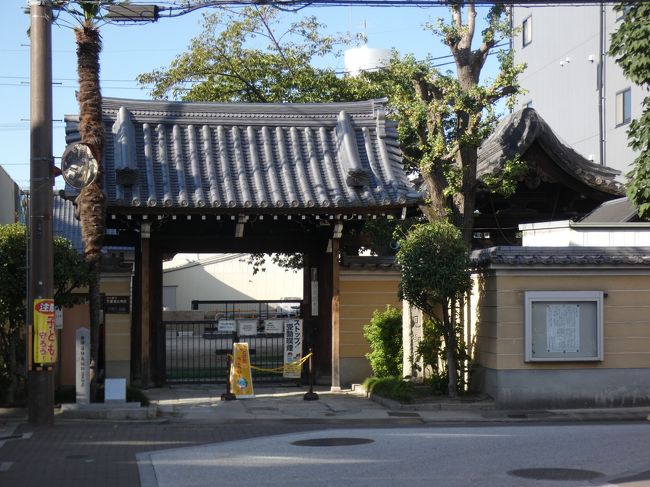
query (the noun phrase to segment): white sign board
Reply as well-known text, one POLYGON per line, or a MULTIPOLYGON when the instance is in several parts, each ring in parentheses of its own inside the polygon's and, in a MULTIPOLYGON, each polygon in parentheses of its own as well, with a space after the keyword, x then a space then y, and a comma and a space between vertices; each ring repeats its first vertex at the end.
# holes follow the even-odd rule
POLYGON ((300 378, 302 365, 299 363, 302 357, 303 327, 303 323, 301 319, 284 320, 284 371, 283 376, 289 378, 300 378))
POLYGON ((264 320, 264 332, 267 334, 279 334, 283 333, 283 326, 284 320, 278 319, 270 319, 268 320, 264 320))
POLYGON ((564 353, 569 352, 578 352, 580 348, 580 335, 579 331, 580 321, 580 304, 548 304, 546 311, 547 333, 547 351, 564 353))
POLYGON ((87 328, 78 328, 75 335, 76 343, 75 350, 76 348, 76 380, 75 384, 76 388, 76 404, 88 404, 90 399, 90 330, 87 328))
POLYGON ((318 300, 319 292, 318 281, 311 281, 311 316, 318 316, 319 312, 319 305, 318 300))
POLYGON ((219 333, 234 332, 236 331, 236 322, 235 320, 227 319, 219 319, 217 328, 219 333))
POLYGON ((237 319, 238 328, 238 332, 239 336, 253 336, 257 335, 257 331, 258 319, 237 319))
POLYGON ((117 402, 122 403, 126 402, 126 378, 114 378, 110 379, 106 378, 105 383, 104 402, 107 403, 111 402, 115 403, 117 402))
POLYGON ((59 307, 55 307, 55 329, 60 330, 64 329, 63 328, 63 309, 59 307))

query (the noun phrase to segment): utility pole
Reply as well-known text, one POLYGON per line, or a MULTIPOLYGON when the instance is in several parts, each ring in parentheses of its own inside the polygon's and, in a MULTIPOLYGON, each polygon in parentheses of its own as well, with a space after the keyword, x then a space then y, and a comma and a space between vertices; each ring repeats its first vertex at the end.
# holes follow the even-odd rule
MULTIPOLYGON (((52 79, 51 34, 52 8, 50 0, 30 0, 30 55, 31 63, 30 86, 30 201, 29 224, 30 249, 29 254, 29 287, 27 324, 28 360, 28 416, 30 424, 36 426, 52 425, 54 421, 54 400, 53 363, 41 363, 31 360, 34 350, 35 300, 49 300, 53 298, 53 248, 52 225, 52 172, 53 166, 52 143, 52 79)), ((49 311, 49 303, 46 304, 44 311, 49 311)))

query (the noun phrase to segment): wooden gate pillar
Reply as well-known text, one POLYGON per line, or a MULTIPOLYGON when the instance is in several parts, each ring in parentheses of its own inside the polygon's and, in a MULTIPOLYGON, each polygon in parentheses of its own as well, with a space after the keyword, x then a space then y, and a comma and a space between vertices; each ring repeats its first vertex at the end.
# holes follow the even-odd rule
POLYGON ((339 258, 340 238, 333 238, 331 248, 331 277, 332 281, 331 286, 332 293, 331 306, 332 358, 332 377, 331 390, 340 390, 341 386, 340 381, 340 294, 339 271, 339 258))
POLYGON ((147 222, 141 223, 140 240, 140 258, 141 262, 140 269, 140 361, 141 385, 146 388, 150 385, 151 369, 151 356, 150 352, 151 348, 151 284, 150 280, 151 260, 151 224, 147 222))

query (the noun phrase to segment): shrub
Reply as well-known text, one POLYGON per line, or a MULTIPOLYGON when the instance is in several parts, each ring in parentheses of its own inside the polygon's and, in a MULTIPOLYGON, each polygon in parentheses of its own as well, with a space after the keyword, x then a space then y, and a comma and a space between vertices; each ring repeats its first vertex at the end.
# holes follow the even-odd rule
POLYGON ((365 380, 363 384, 366 391, 370 394, 375 394, 387 398, 407 403, 413 402, 414 398, 414 387, 412 383, 404 380, 399 377, 385 377, 381 378, 377 377, 370 377, 365 380))
POLYGON ((371 322, 363 327, 364 336, 370 344, 371 352, 367 353, 366 357, 369 361, 374 375, 381 378, 386 377, 397 376, 401 377, 402 373, 403 348, 402 343, 402 311, 389 305, 385 311, 375 310, 371 322))

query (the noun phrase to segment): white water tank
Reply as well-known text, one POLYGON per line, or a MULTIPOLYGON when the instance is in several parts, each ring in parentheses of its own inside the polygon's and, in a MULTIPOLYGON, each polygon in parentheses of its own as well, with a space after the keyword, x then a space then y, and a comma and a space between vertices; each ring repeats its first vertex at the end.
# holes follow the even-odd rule
POLYGON ((370 48, 366 45, 361 47, 348 49, 344 53, 345 72, 354 77, 363 71, 372 71, 388 64, 392 55, 391 49, 370 48))

